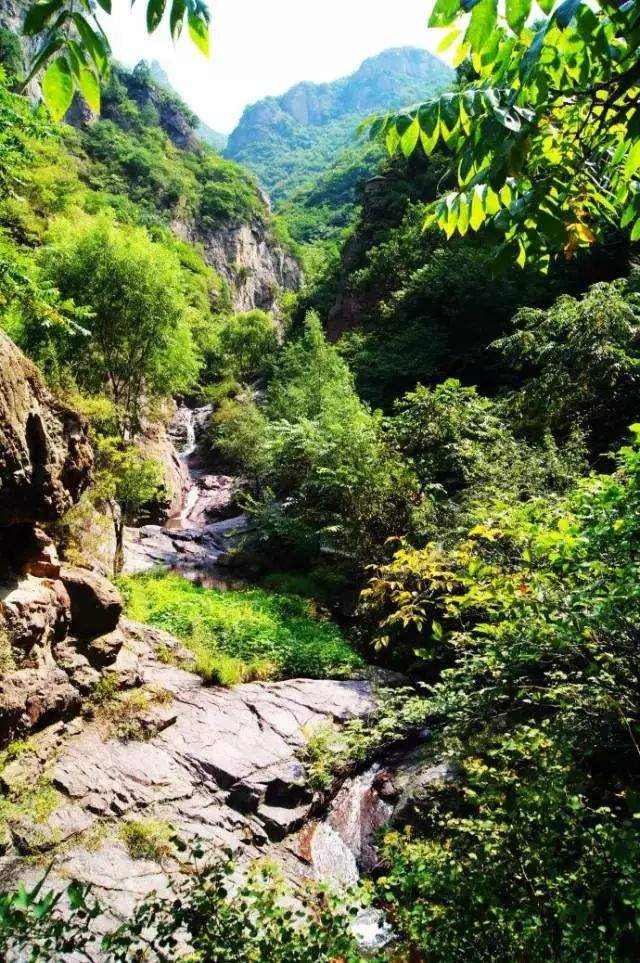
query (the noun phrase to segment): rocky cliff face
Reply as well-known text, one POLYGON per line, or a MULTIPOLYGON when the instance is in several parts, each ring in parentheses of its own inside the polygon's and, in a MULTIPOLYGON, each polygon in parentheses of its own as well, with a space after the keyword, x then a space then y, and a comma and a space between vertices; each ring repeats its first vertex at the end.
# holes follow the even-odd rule
POLYGON ((0 526, 21 522, 50 521, 64 513, 77 499, 88 482, 92 459, 85 421, 75 413, 58 404, 44 388, 35 368, 5 335, 0 331, 0 526))
POLYGON ((228 282, 234 311, 247 311, 257 307, 268 311, 274 306, 279 290, 297 291, 302 284, 302 272, 300 266, 291 253, 280 247, 270 235, 267 226, 261 222, 231 224, 214 231, 204 230, 193 224, 174 222, 172 226, 173 231, 184 240, 202 246, 204 260, 228 282))
POLYGON ((70 718, 80 710, 82 698, 99 682, 101 669, 115 661, 122 641, 116 630, 122 606, 117 591, 102 577, 60 564, 53 541, 37 525, 57 519, 76 501, 88 482, 93 459, 85 422, 80 416, 58 404, 44 387, 35 368, 0 331, 0 746, 56 720, 70 718))

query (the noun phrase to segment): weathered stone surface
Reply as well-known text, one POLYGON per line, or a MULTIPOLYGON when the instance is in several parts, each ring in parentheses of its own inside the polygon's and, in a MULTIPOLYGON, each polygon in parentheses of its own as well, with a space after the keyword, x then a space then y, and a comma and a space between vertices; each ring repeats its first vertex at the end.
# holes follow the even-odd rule
POLYGON ((304 805, 293 808, 262 805, 258 811, 258 817, 264 826, 270 839, 275 842, 281 841, 289 834, 300 828, 303 824, 310 811, 310 805, 304 805))
POLYGON ((68 675, 56 666, 51 665, 36 669, 20 669, 5 679, 0 679, 0 745, 25 733, 32 729, 40 728, 59 719, 69 719, 79 712, 82 704, 79 691, 69 682, 68 675))
POLYGON ((64 564, 61 570, 61 580, 69 595, 71 607, 71 629, 78 637, 92 639, 113 631, 117 626, 123 607, 122 598, 116 588, 105 578, 97 573, 64 564))
POLYGON ((46 852, 91 828, 96 818, 82 808, 75 805, 66 805, 51 813, 46 823, 37 822, 34 818, 26 816, 12 824, 11 831, 14 843, 19 852, 26 854, 31 854, 39 852, 46 852))
POLYGON ((0 526, 55 519, 68 510, 88 483, 92 460, 85 419, 57 403, 44 387, 34 365, 30 363, 4 333, 0 331, 0 526))
POLYGON ((113 631, 90 640, 86 647, 86 651, 89 662, 94 668, 102 669, 115 663, 125 640, 124 635, 121 630, 117 629, 113 631))
POLYGON ((61 719, 70 719, 80 711, 82 701, 79 691, 70 682, 66 672, 54 665, 48 665, 40 668, 30 668, 17 670, 5 678, 0 678, 0 745, 27 733, 61 719))
POLYGON ((70 599, 62 583, 58 581, 43 580, 28 575, 14 586, 0 587, 0 630, 4 631, 12 648, 25 655, 33 656, 37 661, 41 661, 33 650, 39 648, 43 652, 51 643, 64 637, 70 622, 70 599))

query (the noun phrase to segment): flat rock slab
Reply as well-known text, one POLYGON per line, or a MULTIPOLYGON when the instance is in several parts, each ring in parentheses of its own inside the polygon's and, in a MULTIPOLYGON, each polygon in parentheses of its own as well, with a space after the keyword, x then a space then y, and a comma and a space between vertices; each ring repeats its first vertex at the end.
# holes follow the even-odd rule
MULTIPOLYGON (((370 683, 361 681, 299 679, 274 683, 250 683, 230 690, 206 687, 195 674, 157 660, 153 644, 166 644, 166 634, 129 623, 124 649, 132 672, 143 684, 170 693, 173 700, 166 707, 171 723, 147 741, 123 741, 103 735, 97 723, 71 733, 52 766, 54 787, 65 797, 43 838, 66 838, 71 841, 56 860, 53 880, 74 878, 91 883, 113 919, 124 917, 142 895, 166 886, 176 864, 132 859, 119 835, 125 820, 150 821, 167 825, 185 839, 231 850, 242 861, 270 853, 282 862, 282 839, 299 829, 309 815, 314 797, 296 753, 316 726, 366 716, 376 708, 370 683), (82 832, 98 830, 102 825, 106 838, 97 848, 82 846, 82 832)), ((29 875, 29 868, 5 847, 5 855, 0 855, 0 885, 4 888, 29 875)), ((297 858, 285 871, 293 877, 300 862, 297 858)))

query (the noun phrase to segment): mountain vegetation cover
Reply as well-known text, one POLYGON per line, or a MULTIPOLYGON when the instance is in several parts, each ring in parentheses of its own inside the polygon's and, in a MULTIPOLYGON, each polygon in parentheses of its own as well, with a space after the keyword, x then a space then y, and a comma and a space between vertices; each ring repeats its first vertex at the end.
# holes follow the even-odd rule
MULTIPOLYGON (((194 654, 203 678, 220 683, 301 673, 314 676, 359 672, 363 661, 400 672, 409 684, 379 716, 347 728, 340 753, 318 735, 306 761, 325 788, 419 727, 430 729, 429 752, 453 775, 434 781, 403 823, 381 830, 377 868, 354 894, 297 893, 296 909, 269 870, 237 886, 226 861, 201 866, 171 895, 151 898, 101 943, 105 959, 171 959, 184 932, 196 960, 336 961, 364 959, 349 926, 349 908, 371 901, 391 924, 395 939, 375 958, 400 961, 633 962, 640 948, 639 881, 638 497, 640 481, 638 406, 640 281, 635 261, 636 14, 633 5, 542 4, 543 20, 531 26, 529 6, 508 2, 499 20, 491 0, 479 0, 464 27, 456 85, 410 113, 384 115, 373 127, 394 156, 359 143, 310 189, 296 138, 272 148, 293 173, 273 222, 250 175, 206 148, 175 146, 163 125, 163 107, 176 101, 141 67, 130 74, 114 66, 102 96, 102 118, 84 129, 57 128, 18 95, 6 73, 0 88, 0 324, 37 364, 59 396, 84 411, 91 421, 99 472, 86 498, 138 523, 157 483, 138 445, 168 396, 186 395, 213 403, 207 430, 211 458, 242 477, 242 502, 253 523, 236 559, 261 587, 222 595, 161 573, 124 580, 131 614, 173 631, 194 654), (281 245, 293 234, 308 271, 302 290, 275 299, 277 322, 265 311, 236 312, 228 284, 171 227, 182 220, 207 230, 244 220, 262 220, 281 245)), ((69 910, 43 887, 0 894, 0 948, 47 961, 90 945, 101 909, 88 889, 72 884, 69 910)), ((443 27, 460 16, 457 0, 437 0, 431 24, 443 27)), ((185 111, 177 136, 186 137, 197 124, 185 111)))

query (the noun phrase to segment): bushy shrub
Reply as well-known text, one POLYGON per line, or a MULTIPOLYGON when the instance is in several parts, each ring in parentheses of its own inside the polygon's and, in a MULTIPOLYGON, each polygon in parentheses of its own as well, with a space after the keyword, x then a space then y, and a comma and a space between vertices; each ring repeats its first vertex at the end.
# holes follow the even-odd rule
POLYGON ((373 580, 367 602, 388 600, 387 628, 406 624, 420 637, 424 655, 443 651, 449 666, 434 685, 426 707, 440 723, 434 749, 456 765, 458 782, 437 793, 414 834, 391 833, 386 840, 387 875, 379 884, 401 935, 414 954, 441 963, 459 959, 511 963, 514 959, 630 963, 640 952, 637 873, 640 845, 637 823, 640 786, 638 664, 638 588, 636 547, 640 531, 640 449, 636 446, 621 449, 618 471, 612 476, 592 475, 563 501, 537 502, 505 511, 501 527, 479 526, 452 553, 408 549, 373 580))

